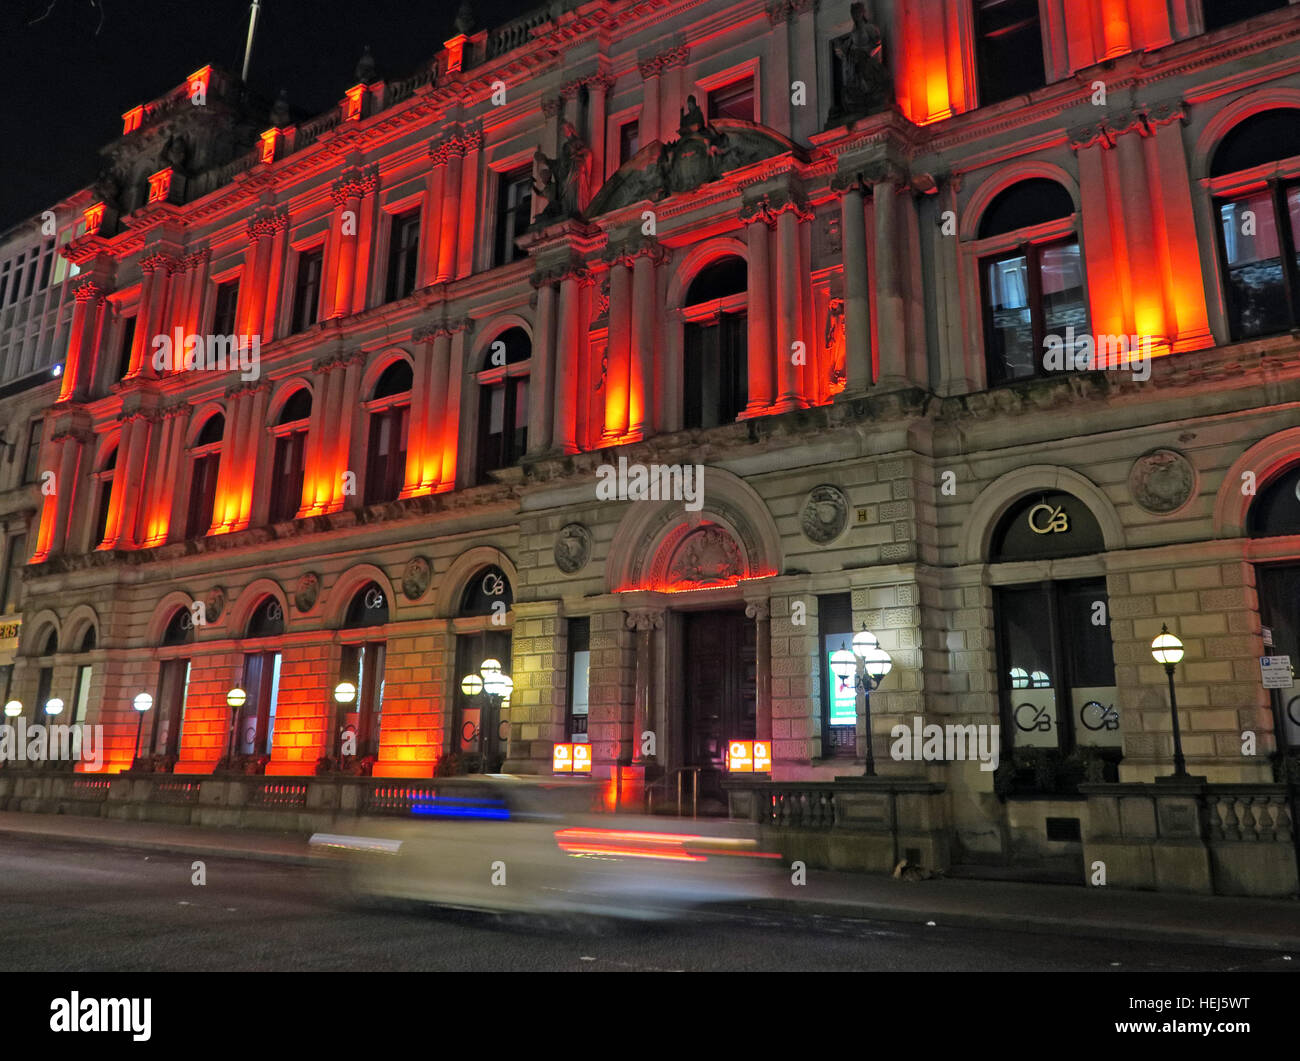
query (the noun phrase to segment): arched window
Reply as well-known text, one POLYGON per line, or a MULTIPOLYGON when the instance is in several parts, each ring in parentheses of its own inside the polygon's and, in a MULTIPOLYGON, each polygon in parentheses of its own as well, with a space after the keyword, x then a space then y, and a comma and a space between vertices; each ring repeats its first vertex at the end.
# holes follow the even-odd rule
POLYGON ((95 477, 97 481, 96 490, 96 510, 92 547, 96 547, 104 542, 107 533, 112 493, 118 450, 118 446, 114 444, 95 477))
MULTIPOLYGON (((343 644, 338 682, 347 682, 356 691, 350 701, 335 700, 338 712, 335 739, 336 754, 346 763, 349 759, 372 760, 379 754, 385 675, 386 642, 378 640, 343 644)), ((371 582, 359 589, 351 601, 342 629, 363 629, 386 624, 390 620, 386 595, 377 583, 371 582)))
POLYGON ((284 631, 284 611, 279 601, 273 596, 267 596, 259 604, 250 617, 245 636, 249 638, 255 638, 281 635, 284 631))
POLYGON ((1268 537, 1288 535, 1300 535, 1300 464, 1296 464, 1264 487, 1251 505, 1247 518, 1247 532, 1252 537, 1268 537))
MULTIPOLYGON (((1069 775, 1062 758, 1076 751, 1096 758, 1114 781, 1122 740, 1105 578, 1097 577, 1005 583, 994 588, 994 614, 1003 733, 1014 750, 1014 788, 1026 792, 1069 791, 1084 777, 1069 775), (1051 767, 1036 771, 1030 755, 1039 757, 1051 767)), ((994 565, 1096 554, 1106 550, 1101 528, 1091 511, 1073 495, 1056 490, 1030 495, 1010 507, 997 525, 991 542, 990 559, 994 565)))
POLYGON ((1300 185, 1300 108, 1267 111, 1242 121, 1226 135, 1214 154, 1210 169, 1210 185, 1214 198, 1222 277, 1228 309, 1231 338, 1239 340, 1284 333, 1300 325, 1300 185))
POLYGON ((1016 183, 996 196, 983 213, 978 231, 988 381, 992 385, 1048 374, 1052 369, 1044 357, 1050 340, 1063 346, 1065 364, 1074 364, 1073 355, 1089 332, 1083 265, 1073 219, 1074 205, 1069 193, 1055 181, 1035 178, 1016 183))
POLYGON ((461 597, 459 616, 463 619, 477 619, 476 623, 459 625, 456 640, 456 691, 457 713, 452 747, 464 756, 471 770, 495 772, 500 770, 506 757, 510 734, 509 697, 491 693, 483 683, 484 663, 494 660, 500 665, 501 673, 509 675, 511 666, 511 634, 501 624, 513 601, 513 592, 509 579, 498 565, 489 565, 478 570, 467 582, 461 597))
POLYGON ((162 646, 178 646, 192 643, 194 639, 194 627, 190 612, 186 607, 176 609, 163 632, 162 646))
POLYGON ((283 406, 272 431, 274 442, 269 520, 274 523, 294 519, 302 503, 305 462, 305 450, 312 407, 312 394, 304 387, 296 390, 283 406))
POLYGON ((366 406, 370 420, 364 501, 368 505, 397 499, 404 485, 413 374, 410 363, 403 359, 396 360, 382 373, 366 406))
POLYGON ((747 263, 738 256, 726 256, 702 268, 688 288, 683 309, 685 319, 683 389, 683 425, 689 428, 706 428, 734 422, 746 406, 748 392, 747 361, 747 263))
POLYGON ((224 414, 214 412, 203 425, 190 452, 190 485, 185 538, 190 539, 206 535, 212 527, 214 512, 221 448, 224 432, 224 414))
POLYGON ((518 326, 505 331, 488 345, 482 367, 477 376, 480 394, 477 449, 477 482, 489 481, 489 471, 512 466, 525 453, 527 446, 528 391, 531 350, 531 342, 527 333, 518 326))

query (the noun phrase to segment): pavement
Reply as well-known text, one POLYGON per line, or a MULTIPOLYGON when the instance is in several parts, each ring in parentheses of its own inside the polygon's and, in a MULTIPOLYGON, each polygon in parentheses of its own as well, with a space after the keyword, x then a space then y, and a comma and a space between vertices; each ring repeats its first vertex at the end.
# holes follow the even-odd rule
MULTIPOLYGON (((943 878, 908 883, 887 876, 808 869, 806 885, 791 888, 791 898, 771 900, 760 905, 786 913, 956 928, 979 928, 1039 934, 1251 948, 1295 955, 1300 963, 1300 900, 1196 896, 1077 886, 943 878)), ((310 850, 307 836, 16 812, 0 812, 0 836, 59 840, 173 854, 201 855, 296 865, 318 865, 324 860, 310 850)))

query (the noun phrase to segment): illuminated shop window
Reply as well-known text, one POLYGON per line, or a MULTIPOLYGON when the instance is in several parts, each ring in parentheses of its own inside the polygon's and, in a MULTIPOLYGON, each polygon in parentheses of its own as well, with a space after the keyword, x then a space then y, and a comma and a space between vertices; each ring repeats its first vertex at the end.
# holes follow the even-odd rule
POLYGON ((404 298, 415 290, 420 218, 420 211, 416 209, 395 216, 391 219, 387 275, 386 301, 391 302, 404 298))
POLYGON ((1079 238, 1073 231, 1074 204, 1067 191, 1053 180, 1033 179, 1017 183, 999 194, 983 213, 977 239, 1001 250, 980 257, 980 275, 984 314, 986 358, 989 384, 993 385, 1048 374, 1044 356, 1049 335, 1064 343, 1067 364, 1090 331, 1079 238))
POLYGON ((305 473, 305 451, 312 408, 312 394, 306 387, 297 389, 285 403, 272 430, 274 439, 271 496, 269 521, 275 523, 294 519, 301 506, 305 473))
POLYGON ((396 360, 382 373, 370 400, 366 404, 370 420, 364 501, 367 505, 396 500, 404 485, 413 376, 410 363, 404 360, 396 360))
POLYGON ((1300 325, 1300 123, 1300 109, 1272 110, 1244 120, 1225 137, 1214 154, 1210 175, 1217 217, 1218 247, 1232 339, 1240 340, 1285 333, 1300 325))
POLYGON ((588 718, 589 714, 590 621, 586 618, 568 620, 568 676, 566 741, 580 743, 589 742, 588 718))
POLYGON ((1224 26, 1251 18, 1257 15, 1286 8, 1289 0, 1202 0, 1205 31, 1211 32, 1224 26))
POLYGON ((224 416, 220 413, 214 413, 205 422, 190 451, 190 484, 185 537, 189 539, 205 536, 211 528, 214 514, 217 483, 224 430, 224 416))
POLYGON ((486 347, 482 368, 477 377, 480 395, 477 440, 477 482, 490 482, 490 471, 512 466, 523 456, 527 448, 529 371, 531 362, 531 340, 523 329, 515 327, 504 332, 486 347))
POLYGON ((683 423, 687 428, 705 428, 733 422, 745 408, 748 394, 747 359, 747 266, 742 258, 730 256, 714 262, 702 269, 690 285, 685 300, 683 423))
POLYGON ((278 651, 245 655, 241 686, 246 692, 245 704, 239 709, 235 735, 235 754, 247 756, 267 756, 271 754, 280 680, 281 655, 278 651))
POLYGON ((833 653, 842 649, 850 649, 854 634, 850 593, 842 593, 818 597, 818 615, 821 679, 823 756, 840 755, 852 756, 856 755, 857 693, 852 679, 842 680, 830 668, 830 658, 833 653))
POLYGON ((1046 78, 1039 7, 1039 0, 975 0, 974 5, 977 65, 980 103, 986 106, 1030 92, 1046 84, 1046 78))
POLYGON ((343 645, 339 681, 350 683, 357 692, 350 703, 337 703, 337 754, 351 754, 358 758, 378 756, 382 721, 386 644, 382 642, 343 645))

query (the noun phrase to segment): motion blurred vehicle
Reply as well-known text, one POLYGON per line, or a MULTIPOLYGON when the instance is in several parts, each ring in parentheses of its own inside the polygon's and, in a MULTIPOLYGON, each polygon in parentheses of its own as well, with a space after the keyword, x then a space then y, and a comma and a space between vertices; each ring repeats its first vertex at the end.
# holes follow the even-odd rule
POLYGON ((414 900, 448 907, 530 914, 585 914, 616 919, 654 920, 678 915, 695 906, 773 897, 781 856, 761 849, 755 829, 748 823, 659 817, 603 812, 604 787, 586 780, 484 775, 433 782, 405 817, 363 820, 345 835, 319 833, 311 838, 312 847, 338 858, 344 887, 351 896, 414 900))

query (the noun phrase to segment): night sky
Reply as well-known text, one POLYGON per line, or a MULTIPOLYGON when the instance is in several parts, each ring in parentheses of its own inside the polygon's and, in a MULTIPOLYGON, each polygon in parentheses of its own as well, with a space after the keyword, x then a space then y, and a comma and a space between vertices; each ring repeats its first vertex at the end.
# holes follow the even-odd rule
MULTIPOLYGON (((98 149, 121 134, 121 114, 132 106, 161 95, 208 62, 239 74, 249 13, 249 0, 0 0, 0 81, 6 105, 0 108, 0 233, 92 180, 98 170, 98 149)), ((291 104, 315 114, 337 103, 354 79, 353 70, 365 44, 373 49, 380 77, 404 77, 429 60, 451 35, 457 0, 263 0, 250 76, 251 87, 269 99, 287 88, 291 104)), ((479 28, 488 28, 541 5, 535 0, 477 0, 473 7, 479 28)))

